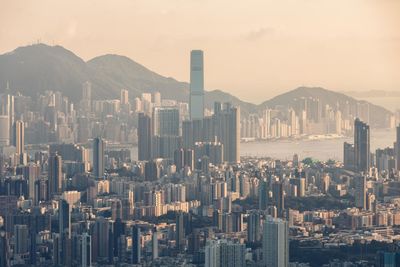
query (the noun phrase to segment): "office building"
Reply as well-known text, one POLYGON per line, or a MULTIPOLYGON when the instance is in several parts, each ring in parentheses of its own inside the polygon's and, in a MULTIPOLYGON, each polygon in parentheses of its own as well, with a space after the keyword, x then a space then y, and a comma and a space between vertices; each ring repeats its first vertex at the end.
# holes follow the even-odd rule
POLYGON ((141 260, 141 245, 140 241, 141 237, 141 232, 139 226, 135 225, 132 229, 132 264, 140 264, 141 260))
POLYGON ((355 165, 354 159, 355 161, 355 156, 354 145, 346 142, 344 142, 343 159, 344 168, 349 170, 353 170, 355 168, 354 163, 355 165))
POLYGON ((289 254, 288 225, 287 221, 277 218, 273 218, 269 215, 264 223, 263 236, 263 246, 264 266, 271 267, 289 267, 289 254))
POLYGON ((14 145, 16 148, 16 152, 19 156, 23 155, 24 152, 25 154, 24 143, 24 122, 20 120, 17 120, 14 125, 14 134, 15 138, 14 145))
POLYGON ((176 217, 176 247, 178 250, 183 251, 185 244, 185 230, 184 217, 184 213, 180 212, 179 212, 176 217))
POLYGON ((61 194, 62 192, 63 175, 62 170, 62 160, 61 156, 55 153, 56 154, 51 154, 49 160, 48 173, 49 195, 50 197, 56 194, 61 194))
POLYGON ((360 172, 368 173, 369 169, 371 165, 370 156, 370 130, 368 125, 357 118, 354 123, 354 145, 355 161, 354 159, 356 170, 360 172))
POLYGON ((268 206, 269 195, 269 191, 268 184, 267 180, 264 178, 265 179, 261 179, 259 183, 259 209, 262 210, 266 210, 268 206))
POLYGON ((100 137, 98 137, 93 140, 93 174, 95 178, 100 178, 104 176, 105 168, 105 160, 104 158, 105 154, 104 149, 105 151, 105 141, 100 137))
POLYGON ((278 217, 283 217, 284 215, 284 208, 285 210, 284 201, 284 190, 283 183, 280 181, 275 181, 272 185, 272 192, 273 198, 272 196, 273 204, 276 208, 278 217))
POLYGON ((157 229, 154 229, 152 235, 152 259, 154 260, 158 258, 158 234, 157 229))
POLYGON ((159 136, 178 136, 180 135, 179 126, 179 111, 177 108, 169 107, 155 107, 153 111, 153 117, 154 135, 159 136))
POLYGON ((29 198, 33 200, 33 203, 36 203, 37 199, 36 200, 35 188, 36 180, 39 178, 40 174, 40 167, 38 164, 31 162, 26 166, 23 166, 23 174, 24 178, 28 180, 28 194, 29 198))
POLYGON ((66 200, 60 199, 58 203, 58 211, 59 229, 59 233, 58 258, 61 263, 68 266, 71 261, 71 234, 72 236, 71 227, 71 207, 66 200))
POLYGON ((223 108, 221 111, 220 107, 216 110, 214 110, 213 118, 215 127, 214 132, 214 136, 216 136, 218 141, 223 144, 223 157, 226 162, 235 163, 240 163, 240 107, 234 107, 229 103, 225 103, 223 108))
POLYGON ((103 217, 101 217, 97 219, 96 220, 93 231, 92 239, 92 243, 93 249, 92 248, 93 255, 92 253, 93 258, 92 261, 94 262, 99 260, 104 261, 108 261, 110 254, 110 244, 111 246, 110 237, 110 232, 111 230, 110 221, 103 217))
POLYGON ((151 158, 152 149, 152 145, 151 145, 153 133, 152 128, 152 121, 151 117, 143 113, 139 113, 138 118, 138 159, 141 160, 150 160, 151 158))
POLYGON ((204 115, 204 68, 203 55, 203 51, 199 50, 191 50, 190 67, 190 99, 189 103, 190 113, 190 119, 193 120, 199 119, 203 119, 204 115))

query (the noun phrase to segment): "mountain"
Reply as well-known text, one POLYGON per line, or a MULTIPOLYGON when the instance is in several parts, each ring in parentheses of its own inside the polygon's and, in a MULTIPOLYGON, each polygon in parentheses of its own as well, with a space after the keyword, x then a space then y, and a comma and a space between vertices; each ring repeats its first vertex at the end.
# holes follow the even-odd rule
POLYGON ((380 106, 378 106, 362 100, 357 100, 342 93, 327 90, 323 88, 317 87, 300 87, 295 89, 277 96, 259 105, 259 109, 264 109, 268 107, 272 108, 278 106, 290 106, 294 107, 296 99, 305 98, 312 98, 320 100, 321 107, 325 107, 327 105, 334 107, 338 105, 342 107, 346 105, 355 109, 361 104, 369 103, 369 109, 370 123, 372 127, 386 127, 389 123, 389 118, 392 113, 386 109, 380 106))
MULTIPOLYGON (((134 61, 124 56, 108 54, 94 58, 86 62, 72 52, 60 46, 49 46, 45 44, 37 44, 18 48, 13 51, 0 56, 0 92, 5 90, 8 81, 12 91, 21 93, 30 96, 35 96, 47 90, 59 91, 75 101, 80 99, 82 84, 86 81, 92 81, 92 94, 94 99, 102 99, 119 98, 120 89, 124 88, 128 90, 131 98, 138 96, 143 92, 150 92, 159 91, 164 97, 181 101, 188 102, 189 96, 189 83, 181 82, 169 77, 165 77, 154 72, 134 61)), ((208 108, 212 108, 214 101, 224 102, 229 101, 241 107, 242 115, 246 115, 250 113, 259 113, 266 107, 274 108, 276 106, 293 106, 295 99, 303 97, 319 98, 323 105, 328 104, 333 107, 338 103, 347 103, 354 105, 362 102, 343 94, 320 88, 301 87, 273 98, 259 105, 245 102, 234 96, 220 90, 205 91, 205 103, 208 108)), ((378 127, 383 118, 387 118, 391 113, 384 108, 370 104, 371 122, 378 127)))
POLYGON ((143 92, 151 92, 158 91, 164 96, 180 101, 187 101, 189 94, 189 85, 183 82, 179 82, 172 78, 166 78, 152 71, 124 56, 114 55, 103 55, 95 58, 87 62, 87 65, 93 73, 90 78, 94 90, 99 98, 107 98, 118 97, 121 88, 126 88, 132 96, 138 96, 143 92))
POLYGON ((18 48, 12 52, 4 54, 0 56, 0 88, 3 90, 7 82, 9 82, 11 89, 20 91, 24 95, 34 96, 46 90, 54 90, 63 92, 70 97, 77 98, 72 96, 78 96, 83 82, 88 80, 89 72, 86 62, 71 52, 59 46, 55 46, 51 47, 43 44, 29 46, 18 48))

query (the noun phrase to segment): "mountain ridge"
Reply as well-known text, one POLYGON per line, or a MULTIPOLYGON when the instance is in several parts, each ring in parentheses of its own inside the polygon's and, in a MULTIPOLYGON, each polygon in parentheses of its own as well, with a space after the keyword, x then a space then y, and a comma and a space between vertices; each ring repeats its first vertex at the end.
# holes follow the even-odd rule
MULTIPOLYGON (((79 100, 81 87, 84 82, 89 80, 92 84, 92 96, 96 99, 118 98, 120 90, 124 88, 128 90, 131 98, 138 96, 143 92, 152 92, 159 91, 162 96, 179 101, 188 102, 189 96, 189 84, 170 77, 166 77, 159 74, 123 55, 111 54, 101 55, 85 61, 71 51, 61 46, 51 46, 44 44, 37 44, 28 46, 19 47, 10 52, 0 55, 0 92, 4 90, 5 84, 9 82, 13 90, 29 96, 34 96, 48 90, 60 91, 74 101, 79 100)), ((338 92, 331 91, 320 87, 299 87, 265 101, 258 105, 243 101, 235 96, 217 89, 205 92, 205 103, 207 108, 213 108, 213 101, 229 101, 240 106, 243 114, 258 113, 266 107, 273 108, 279 105, 292 105, 295 98, 305 97, 321 98, 323 103, 333 106, 337 103, 347 101, 354 104, 363 102, 338 92)), ((380 116, 391 114, 391 112, 382 107, 371 104, 372 116, 379 116, 373 120, 378 120, 380 116)))

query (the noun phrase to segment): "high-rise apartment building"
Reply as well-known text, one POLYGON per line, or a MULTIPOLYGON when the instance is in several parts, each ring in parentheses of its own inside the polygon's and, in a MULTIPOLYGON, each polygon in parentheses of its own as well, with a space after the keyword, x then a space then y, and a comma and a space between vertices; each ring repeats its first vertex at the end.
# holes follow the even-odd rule
POLYGON ((355 206, 358 208, 365 210, 367 206, 367 185, 366 176, 364 175, 360 176, 358 176, 354 177, 355 197, 355 206))
POLYGON ((287 221, 277 218, 273 218, 269 215, 264 223, 263 234, 263 248, 264 266, 271 267, 289 267, 289 245, 288 234, 289 230, 287 221))
POLYGON ((151 117, 143 113, 139 113, 138 118, 138 159, 141 160, 150 160, 151 158, 152 149, 152 145, 151 145, 153 133, 152 129, 152 121, 151 117))
POLYGON ((129 102, 129 94, 128 90, 124 89, 123 88, 120 92, 120 104, 123 105, 127 105, 129 102))
POLYGON ((240 267, 245 266, 245 253, 246 249, 245 244, 241 244, 230 240, 209 240, 205 248, 205 267, 240 267))
POLYGON ((82 92, 80 103, 80 108, 83 113, 83 115, 87 115, 85 114, 91 112, 92 98, 92 90, 91 83, 88 81, 86 81, 82 86, 82 92))

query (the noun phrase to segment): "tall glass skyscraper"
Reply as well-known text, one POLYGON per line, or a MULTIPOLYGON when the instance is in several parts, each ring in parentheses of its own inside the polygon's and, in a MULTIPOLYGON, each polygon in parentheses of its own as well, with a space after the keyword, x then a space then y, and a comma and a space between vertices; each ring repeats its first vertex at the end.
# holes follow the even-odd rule
POLYGON ((193 50, 191 52, 190 69, 191 67, 190 76, 190 119, 193 120, 199 119, 203 119, 204 115, 204 72, 203 67, 204 69, 203 56, 203 51, 199 50, 193 50))
POLYGON ((370 130, 368 125, 357 118, 354 124, 354 144, 355 160, 355 164, 357 171, 367 173, 371 165, 370 156, 370 130))

